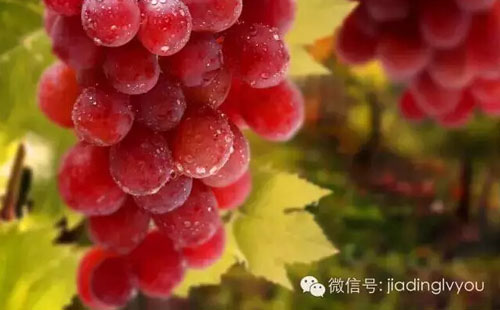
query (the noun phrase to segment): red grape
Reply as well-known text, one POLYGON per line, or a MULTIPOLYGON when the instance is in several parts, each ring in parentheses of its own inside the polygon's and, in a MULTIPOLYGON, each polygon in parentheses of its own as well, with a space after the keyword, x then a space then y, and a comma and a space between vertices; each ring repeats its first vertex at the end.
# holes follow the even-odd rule
POLYGON ((134 115, 131 109, 129 96, 120 93, 110 88, 100 87, 89 87, 84 89, 76 102, 74 106, 72 115, 76 133, 83 140, 89 143, 99 146, 109 146, 117 143, 125 137, 133 125, 134 115))
POLYGON ((94 247, 89 250, 81 260, 80 263, 77 274, 77 288, 79 296, 85 305, 93 309, 98 310, 110 310, 116 308, 106 304, 101 301, 96 297, 91 289, 91 278, 97 266, 106 259, 113 256, 113 254, 98 247, 94 247))
POLYGON ((453 110, 457 105, 460 100, 462 94, 461 90, 448 89, 441 87, 434 82, 428 74, 422 74, 411 83, 410 88, 411 93, 415 99, 415 100, 424 113, 430 116, 434 116, 443 115, 453 110))
POLYGON ((422 2, 419 19, 421 32, 423 37, 430 46, 437 48, 452 48, 462 43, 467 35, 471 20, 470 16, 459 8, 455 2, 455 0, 426 0, 422 2))
POLYGON ((377 55, 380 60, 382 65, 389 76, 396 80, 406 80, 415 76, 427 66, 431 59, 432 54, 430 49, 419 36, 418 31, 411 29, 405 25, 401 25, 399 23, 392 25, 393 29, 387 31, 381 36, 379 44, 377 48, 377 55))
POLYGON ((186 101, 181 87, 179 83, 165 76, 162 76, 157 84, 152 90, 145 94, 133 97, 134 109, 135 107, 137 121, 147 127, 155 131, 167 131, 176 127, 181 120, 186 108, 186 101))
POLYGON ((130 268, 124 257, 107 257, 95 267, 90 278, 90 288, 95 297, 100 301, 107 305, 115 307, 120 307, 125 306, 128 301, 132 298, 135 293, 135 290, 132 275, 130 268))
POLYGON ((471 86, 471 91, 474 97, 483 102, 491 102, 500 101, 500 79, 487 79, 481 78, 475 80, 471 86))
POLYGON ((63 63, 58 62, 46 69, 46 70, 42 75, 39 82, 38 91, 38 101, 41 111, 52 121, 61 126, 70 128, 73 127, 73 122, 71 118, 71 113, 74 104, 80 92, 74 71, 63 63))
POLYGON ((240 178, 248 169, 250 157, 250 149, 248 141, 239 129, 234 124, 230 123, 231 129, 234 135, 233 152, 226 163, 216 174, 203 179, 201 180, 207 185, 213 187, 223 187, 231 184, 240 178))
POLYGON ((107 148, 100 148, 81 142, 76 145, 68 151, 62 160, 61 166, 58 173, 59 192, 68 206, 74 210, 89 215, 105 215, 113 213, 118 210, 125 200, 126 196, 114 182, 109 172, 109 153, 107 148))
POLYGON ((44 21, 44 28, 46 32, 49 36, 51 35, 52 29, 59 15, 55 12, 52 10, 48 8, 45 8, 44 13, 43 19, 44 21))
POLYGON ((232 78, 232 74, 225 68, 220 68, 214 75, 213 79, 205 85, 203 85, 192 87, 184 87, 184 92, 189 102, 194 102, 199 103, 206 104, 210 106, 215 109, 221 105, 227 97, 229 93, 231 86, 232 78))
POLYGON ((143 21, 138 34, 139 38, 144 46, 152 53, 162 56, 170 56, 180 51, 188 42, 190 37, 192 26, 192 19, 189 11, 185 4, 179 0, 160 1, 156 0, 141 0, 139 3, 141 9, 143 21))
POLYGON ((189 267, 193 268, 200 269, 206 268, 214 264, 222 255, 224 251, 226 243, 226 236, 225 231, 222 225, 216 232, 209 240, 202 244, 195 247, 182 248, 182 253, 189 267))
POLYGON ((160 62, 163 72, 170 74, 180 79, 185 86, 190 87, 205 85, 213 79, 219 71, 223 63, 221 46, 212 34, 197 34, 192 36, 188 44, 179 52, 173 56, 160 58, 160 62))
POLYGON ((153 194, 159 191, 162 186, 168 181, 173 170, 173 164, 169 148, 164 137, 158 133, 153 132, 147 129, 137 126, 132 129, 125 139, 110 148, 110 169, 112 177, 124 192, 137 196, 153 194))
POLYGON ((161 214, 169 212, 179 207, 185 203, 191 192, 193 180, 191 178, 180 175, 173 178, 162 187, 157 193, 150 195, 134 197, 136 204, 148 212, 155 214, 161 214))
POLYGON ((185 266, 181 255, 176 249, 173 243, 168 237, 157 231, 149 233, 143 241, 130 255, 133 265, 133 269, 139 286, 143 293, 151 297, 168 298, 172 291, 184 278, 185 266))
POLYGON ((490 9, 495 4, 495 0, 456 0, 456 1, 461 8, 468 11, 475 12, 480 11, 484 11, 490 9))
POLYGON ((156 84, 159 78, 160 72, 157 56, 150 53, 137 42, 133 42, 123 46, 108 50, 103 66, 104 72, 113 87, 119 91, 126 94, 133 95, 143 94, 149 92, 156 84))
POLYGON ((236 76, 253 87, 258 88, 267 88, 277 85, 284 80, 289 66, 290 56, 285 44, 276 29, 260 24, 252 24, 248 25, 243 23, 234 27, 230 30, 225 38, 223 49, 225 58, 230 68, 236 76))
POLYGON ((403 19, 409 15, 411 1, 407 0, 365 0, 364 2, 366 5, 368 11, 372 17, 379 22, 384 22, 403 19))
POLYGON ((450 128, 455 128, 463 126, 471 117, 476 103, 474 99, 471 95, 466 92, 454 110, 448 113, 438 117, 437 120, 442 126, 450 128))
POLYGON ((138 31, 141 20, 141 14, 136 0, 84 0, 81 15, 81 19, 84 29, 90 38, 92 38, 96 44, 112 47, 122 46, 132 40, 138 31))
POLYGON ((188 7, 192 17, 193 31, 220 32, 229 28, 238 20, 242 10, 242 0, 182 0, 188 7))
POLYGON ((146 235, 149 228, 150 216, 135 205, 133 199, 129 198, 118 211, 109 215, 101 216, 93 216, 89 218, 89 232, 91 237, 94 242, 117 253, 127 253, 136 247, 146 235))
POLYGON ((219 112, 205 105, 189 107, 185 115, 175 132, 172 146, 174 159, 178 170, 188 176, 195 178, 201 178, 213 175, 219 171, 229 158, 233 144, 234 136, 228 123, 226 118, 219 112))
POLYGON ((425 114, 418 105, 410 91, 405 91, 399 102, 399 108, 400 112, 405 119, 412 121, 420 121, 426 118, 425 114))
POLYGON ((294 136, 301 126, 304 120, 304 102, 299 90, 291 81, 285 81, 275 87, 263 89, 254 89, 247 86, 242 86, 241 107, 241 112, 246 122, 257 134, 266 139, 273 141, 285 141, 290 139, 294 136))
POLYGON ((493 101, 477 101, 477 103, 479 107, 483 112, 489 116, 493 116, 497 117, 500 116, 500 100, 497 100, 493 101))
POLYGON ((499 4, 490 12, 476 15, 473 19, 469 35, 466 43, 471 60, 477 70, 482 71, 498 71, 500 64, 500 18, 499 14, 500 8, 500 2, 496 2, 499 4))
POLYGON ((102 60, 102 49, 94 44, 91 39, 89 39, 82 28, 80 19, 77 17, 67 17, 59 16, 54 23, 50 34, 52 39, 53 47, 53 52, 63 61, 71 67, 76 70, 86 69, 91 68, 99 64, 102 60))
POLYGON ((95 67, 87 69, 79 70, 77 73, 77 78, 79 85, 83 88, 100 86, 107 87, 111 87, 108 81, 103 72, 102 67, 98 66, 100 67, 95 67))
POLYGON ((285 34, 291 27, 295 18, 296 6, 296 0, 243 0, 243 9, 240 20, 250 24, 257 23, 263 24, 278 29, 281 34, 285 34))
POLYGON ((230 90, 227 97, 220 107, 219 107, 222 112, 228 117, 230 121, 236 125, 241 129, 245 129, 248 127, 243 118, 241 114, 241 109, 240 105, 241 99, 241 91, 243 83, 237 79, 233 79, 231 85, 230 90))
POLYGON ((43 0, 46 6, 58 14, 65 15, 65 16, 78 15, 80 12, 82 5, 83 0, 43 0))
POLYGON ((251 191, 252 185, 251 175, 250 172, 246 172, 242 177, 232 184, 226 187, 220 188, 212 188, 213 194, 215 195, 218 205, 219 209, 224 210, 229 210, 234 209, 242 205, 248 197, 251 191))
POLYGON ((428 71, 433 80, 441 86, 447 88, 453 88, 457 89, 465 87, 471 83, 475 75, 475 69, 469 58, 465 47, 459 47, 454 49, 437 51, 435 53, 432 61, 428 67, 428 71))
POLYGON ((182 206, 177 208, 172 211, 163 214, 153 215, 153 218, 159 230, 166 234, 178 247, 192 247, 197 246, 209 240, 215 233, 221 223, 217 208, 217 202, 215 197, 210 188, 201 183, 194 181, 190 196, 182 206))
POLYGON ((378 42, 378 38, 376 35, 375 24, 366 13, 364 7, 360 5, 346 18, 338 33, 336 41, 336 52, 341 61, 353 65, 366 63, 374 58, 376 49, 378 42))

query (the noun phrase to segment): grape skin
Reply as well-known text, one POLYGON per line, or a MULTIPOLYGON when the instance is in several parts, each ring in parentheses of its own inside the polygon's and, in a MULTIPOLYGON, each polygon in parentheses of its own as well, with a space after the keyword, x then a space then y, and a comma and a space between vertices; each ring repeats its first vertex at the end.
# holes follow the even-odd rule
POLYGON ((160 1, 154 0, 141 0, 139 3, 142 14, 142 23, 138 35, 139 39, 142 43, 151 53, 162 56, 169 56, 175 54, 181 50, 189 41, 192 29, 192 19, 189 11, 185 4, 179 0, 160 1))
POLYGON ((81 15, 81 23, 88 36, 93 39, 96 44, 111 47, 115 47, 124 45, 133 39, 139 30, 141 20, 139 7, 136 0, 84 0, 81 15))
POLYGON ((179 175, 168 182, 155 194, 143 196, 136 196, 134 198, 138 206, 153 214, 163 214, 174 210, 184 204, 190 195, 191 194, 193 179, 185 176, 179 175))
POLYGON ((188 7, 192 17, 193 31, 202 32, 221 32, 231 27, 238 19, 242 11, 242 0, 182 0, 188 7))
POLYGON ((252 182, 251 175, 248 170, 242 177, 232 184, 228 186, 220 188, 211 188, 216 198, 218 205, 219 209, 224 210, 231 210, 240 207, 245 201, 248 197, 251 191, 252 187, 252 182))
POLYGON ((213 236, 206 242, 198 246, 190 248, 183 248, 182 253, 187 263, 190 268, 199 269, 204 269, 214 264, 222 255, 224 251, 226 244, 226 234, 223 226, 221 226, 213 236))
POLYGON ((50 9, 59 14, 67 16, 78 15, 80 12, 82 5, 83 0, 43 0, 46 6, 50 9))
POLYGON ((291 29, 296 13, 296 0, 243 0, 243 9, 240 20, 246 23, 260 23, 279 30, 280 34, 285 34, 291 29))

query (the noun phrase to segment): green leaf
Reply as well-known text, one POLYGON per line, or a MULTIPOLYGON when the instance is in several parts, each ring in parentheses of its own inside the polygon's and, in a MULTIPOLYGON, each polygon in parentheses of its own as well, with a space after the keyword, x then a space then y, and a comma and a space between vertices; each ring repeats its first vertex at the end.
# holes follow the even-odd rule
POLYGON ((176 289, 175 294, 182 297, 186 297, 188 294, 191 288, 203 285, 216 285, 220 283, 222 275, 226 273, 228 269, 237 263, 241 263, 245 261, 245 259, 238 246, 234 237, 233 228, 234 221, 232 221, 225 225, 226 235, 226 248, 222 257, 214 265, 202 270, 189 269, 181 285, 176 289))
POLYGON ((59 310, 69 303, 76 292, 76 270, 81 252, 73 247, 68 246, 56 245, 53 241, 58 234, 52 226, 40 227, 35 229, 28 227, 24 221, 0 225, 0 310, 45 310, 50 309, 59 310))
POLYGON ((297 45, 292 45, 290 48, 291 60, 292 58, 291 65, 289 75, 299 77, 313 75, 325 75, 330 73, 330 71, 322 65, 315 60, 313 58, 306 50, 304 47, 297 45))
POLYGON ((297 11, 296 20, 292 29, 286 38, 289 44, 306 45, 312 43, 318 39, 325 37, 332 34, 337 26, 341 24, 347 14, 356 6, 356 2, 344 0, 297 0, 297 11))
POLYGON ((292 285, 287 276, 286 266, 291 264, 298 263, 310 263, 335 254, 336 250, 325 236, 311 214, 306 211, 303 206, 317 202, 323 197, 330 194, 329 190, 323 189, 292 174, 262 168, 254 170, 254 187, 252 195, 243 210, 243 214, 236 220, 234 230, 237 242, 248 263, 248 268, 251 273, 292 290, 292 285))

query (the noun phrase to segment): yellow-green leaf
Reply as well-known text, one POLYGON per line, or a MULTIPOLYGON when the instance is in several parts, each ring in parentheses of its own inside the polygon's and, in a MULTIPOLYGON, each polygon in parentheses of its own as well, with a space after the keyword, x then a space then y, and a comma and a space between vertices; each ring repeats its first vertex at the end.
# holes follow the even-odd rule
POLYGON ((353 9, 356 4, 356 2, 344 0, 297 0, 297 11, 296 20, 291 31, 287 36, 287 41, 291 44, 299 44, 304 45, 309 44, 320 38, 325 37, 333 33, 336 27, 341 24, 347 14, 353 9))
POLYGON ((73 247, 53 244, 57 233, 52 226, 27 230, 19 222, 0 225, 0 288, 0 310, 45 310, 50 309, 59 310, 69 303, 76 292, 75 277, 80 252, 73 247))
POLYGON ((296 77, 306 76, 313 75, 323 75, 331 73, 329 70, 314 59, 306 50, 303 46, 297 45, 291 45, 290 48, 291 60, 290 75, 296 77))
POLYGON ((249 271, 253 274, 288 288, 292 288, 286 270, 287 265, 295 263, 310 263, 335 254, 336 250, 325 236, 311 214, 305 211, 302 206, 315 203, 331 192, 306 181, 292 174, 274 171, 270 169, 261 168, 254 171, 254 188, 252 196, 245 206, 243 215, 236 220, 234 231, 238 245, 246 259, 249 271))
POLYGON ((180 286, 176 289, 175 294, 183 297, 187 296, 191 288, 203 285, 215 285, 220 283, 222 275, 224 275, 228 269, 237 263, 241 263, 245 261, 244 257, 240 251, 234 237, 233 228, 234 222, 232 221, 225 225, 226 235, 226 248, 222 257, 212 266, 203 270, 189 269, 185 278, 180 286))

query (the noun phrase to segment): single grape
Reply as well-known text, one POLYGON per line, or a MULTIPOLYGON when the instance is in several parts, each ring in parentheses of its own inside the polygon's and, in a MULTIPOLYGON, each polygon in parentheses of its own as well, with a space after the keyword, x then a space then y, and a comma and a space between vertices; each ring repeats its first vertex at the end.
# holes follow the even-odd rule
POLYGON ((168 237, 157 231, 154 231, 149 233, 143 241, 130 255, 133 266, 134 273, 137 279, 141 291, 148 296, 152 297, 165 298, 169 297, 173 289, 184 279, 185 267, 181 254, 178 252, 173 243, 168 237))
POLYGON ((407 80, 412 78, 422 71, 428 64, 431 60, 432 52, 428 46, 420 37, 417 31, 410 26, 404 25, 400 23, 395 23, 390 30, 384 32, 381 36, 377 49, 377 56, 380 60, 382 65, 387 73, 392 79, 399 80, 407 80))
POLYGON ((138 31, 141 23, 141 13, 138 5, 137 0, 84 0, 81 15, 81 23, 88 36, 93 39, 96 44, 111 47, 117 47, 125 44, 132 40, 138 31))
POLYGON ((485 11, 492 8, 495 3, 495 0, 456 0, 456 1, 460 7, 464 10, 466 10, 472 12, 485 11))
POLYGON ((182 0, 188 7, 192 17, 193 31, 220 32, 229 28, 238 20, 242 11, 242 0, 182 0))
POLYGON ((410 121, 414 121, 418 122, 426 118, 425 114, 420 107, 419 107, 410 91, 407 90, 403 95, 399 101, 399 108, 400 112, 405 119, 410 121))
POLYGON ((457 47, 466 39, 471 21, 470 15, 459 8, 454 0, 426 0, 421 2, 419 22, 422 35, 425 41, 432 47, 441 49, 457 47))
POLYGON ((201 34, 194 34, 187 45, 179 52, 172 56, 160 58, 160 64, 164 73, 167 73, 176 77, 182 82, 184 86, 191 87, 205 85, 211 82, 219 71, 223 63, 221 46, 216 40, 214 35, 203 33, 201 34))
POLYGON ((141 0, 139 3, 141 10, 143 19, 138 36, 143 45, 152 53, 162 56, 170 56, 180 51, 188 42, 191 34, 192 26, 192 19, 189 11, 185 4, 179 0, 160 1, 156 0, 141 0))
POLYGON ((243 83, 237 79, 233 79, 231 85, 230 90, 227 97, 219 108, 229 119, 233 123, 239 127, 240 129, 244 129, 248 128, 248 127, 243 118, 241 114, 241 109, 240 105, 241 101, 241 90, 243 83))
POLYGON ((457 106, 452 111, 437 118, 438 123, 444 127, 451 128, 457 128, 462 126, 466 124, 471 117, 474 109, 476 105, 476 102, 473 97, 467 92, 465 92, 462 98, 459 102, 457 106))
POLYGON ((101 216, 90 216, 88 223, 88 227, 89 233, 93 242, 113 251, 117 253, 127 253, 134 249, 143 239, 146 235, 149 228, 150 216, 136 205, 133 199, 128 198, 118 211, 109 215, 101 216))
POLYGON ((48 8, 45 8, 44 13, 43 19, 44 23, 44 28, 46 32, 50 37, 52 30, 52 29, 59 15, 54 11, 48 8))
POLYGON ((248 169, 250 158, 250 149, 248 141, 236 125, 230 123, 232 133, 234 134, 233 150, 227 162, 216 174, 203 179, 201 180, 207 185, 213 187, 224 187, 233 183, 241 177, 248 169))
POLYGON ((462 91, 453 89, 444 88, 436 84, 428 74, 424 73, 414 80, 410 85, 410 91, 418 105, 424 113, 430 116, 437 116, 446 114, 453 110, 459 102, 462 95, 462 91))
POLYGON ((252 181, 251 177, 250 172, 247 171, 242 177, 232 184, 228 186, 220 188, 212 188, 213 194, 215 195, 219 209, 224 210, 231 210, 236 208, 242 205, 248 197, 251 191, 252 187, 252 181))
POLYGON ((157 193, 150 195, 134 197, 136 204, 148 212, 155 214, 162 214, 173 210, 183 205, 188 198, 191 192, 193 179, 185 176, 180 175, 169 180, 157 193))
POLYGON ((77 273, 77 285, 78 295, 85 305, 92 309, 99 310, 109 310, 116 309, 111 305, 106 304, 97 298, 91 288, 91 278, 97 266, 107 259, 114 255, 110 252, 98 247, 93 247, 83 257, 80 262, 77 273))
POLYGON ((473 18, 469 34, 467 38, 467 51, 472 62, 476 69, 479 73, 493 71, 497 72, 500 65, 500 3, 499 1, 494 10, 481 14, 476 14, 473 18))
POLYGON ((302 125, 304 120, 304 104, 302 95, 296 86, 290 81, 285 81, 275 87, 264 89, 253 89, 247 86, 242 86, 241 107, 241 112, 246 122, 252 130, 262 137, 271 141, 286 141, 290 139, 295 135, 302 125))
POLYGON ((192 247, 197 246, 209 240, 215 233, 221 223, 218 213, 216 200, 212 190, 200 182, 194 181, 190 196, 184 204, 172 211, 162 214, 153 215, 153 219, 159 230, 167 235, 174 242, 177 247, 192 247))
POLYGON ((80 14, 80 12, 82 5, 83 0, 43 0, 46 6, 51 10, 52 10, 58 14, 69 16, 76 15, 80 14))
POLYGON ((177 128, 174 134, 172 146, 173 156, 178 170, 188 176, 195 178, 201 178, 213 175, 219 171, 229 158, 233 144, 234 136, 228 123, 226 118, 219 112, 205 105, 195 105, 188 108, 183 119, 177 128))
POLYGON ((83 142, 80 142, 70 149, 63 158, 61 164, 58 174, 58 179, 59 191, 66 204, 72 209, 87 215, 105 215, 113 213, 119 209, 127 197, 114 182, 109 172, 109 149, 96 147, 83 142))
POLYGON ((45 70, 40 79, 38 89, 38 101, 41 111, 52 121, 60 126, 69 128, 73 127, 73 122, 71 118, 71 112, 80 92, 75 73, 71 68, 60 62, 57 62, 45 70))
POLYGON ((474 81, 470 88, 472 93, 474 97, 483 102, 491 102, 500 101, 500 79, 489 79, 479 78, 474 81))
POLYGON ((124 94, 135 95, 143 94, 149 92, 156 84, 159 78, 160 72, 157 56, 150 53, 137 42, 132 42, 128 44, 117 48, 109 49, 106 54, 105 60, 103 66, 104 72, 113 87, 124 94))
POLYGON ((372 17, 374 19, 379 22, 386 22, 396 20, 400 20, 406 18, 409 14, 411 9, 410 4, 411 1, 405 0, 365 0, 364 2, 366 6, 368 11, 372 17))
POLYGON ((340 29, 336 38, 336 53, 343 63, 355 65, 366 63, 374 58, 378 42, 378 34, 376 30, 377 25, 370 18, 367 14, 363 5, 359 5, 345 20, 340 29))
POLYGON ((53 52, 55 53, 57 57, 76 70, 88 69, 98 65, 102 62, 103 56, 103 52, 102 48, 97 46, 88 38, 83 29, 79 17, 67 17, 59 16, 54 23, 50 34, 52 39, 53 52))
POLYGON ((173 164, 169 148, 165 139, 162 135, 136 125, 130 132, 120 143, 111 147, 110 154, 110 169, 112 177, 124 192, 136 196, 153 194, 159 191, 162 186, 167 183, 173 170, 173 164))
POLYGON ((114 307, 121 307, 125 306, 135 293, 135 290, 132 273, 129 265, 125 258, 116 256, 118 257, 110 257, 106 258, 95 267, 90 277, 90 289, 93 294, 98 300, 107 305, 114 307))
POLYGON ((243 24, 232 27, 225 38, 223 48, 225 60, 235 75, 243 81, 256 88, 266 88, 275 86, 284 80, 289 67, 290 57, 289 53, 277 29, 260 24, 243 24))
POLYGON ((250 24, 258 23, 266 25, 273 28, 277 28, 281 34, 284 34, 290 30, 295 18, 296 10, 296 0, 243 0, 243 9, 240 20, 250 24))
POLYGON ((231 88, 232 79, 232 75, 228 69, 224 68, 220 68, 214 76, 212 80, 206 84, 198 86, 192 87, 184 87, 183 89, 188 101, 202 104, 206 104, 215 109, 221 105, 227 97, 231 88))
POLYGON ((471 83, 475 76, 475 69, 468 56, 466 48, 463 46, 455 49, 435 51, 433 59, 428 67, 428 71, 433 80, 441 86, 447 88, 453 88, 457 89, 465 87, 471 83))
POLYGON ((134 121, 134 115, 130 105, 130 97, 120 93, 111 88, 101 87, 89 87, 84 89, 73 107, 72 118, 75 125, 75 130, 80 139, 89 143, 99 146, 108 146, 113 145, 121 141, 129 133, 134 121))
POLYGON ((203 269, 208 267, 212 265, 221 257, 224 252, 226 243, 226 235, 223 224, 221 225, 214 235, 206 242, 198 246, 189 248, 182 248, 182 254, 190 268, 199 269, 203 269))
POLYGON ((137 122, 155 131, 167 131, 176 127, 182 119, 187 105, 180 83, 163 75, 153 89, 147 93, 142 95, 133 97, 133 104, 135 109, 137 122))

